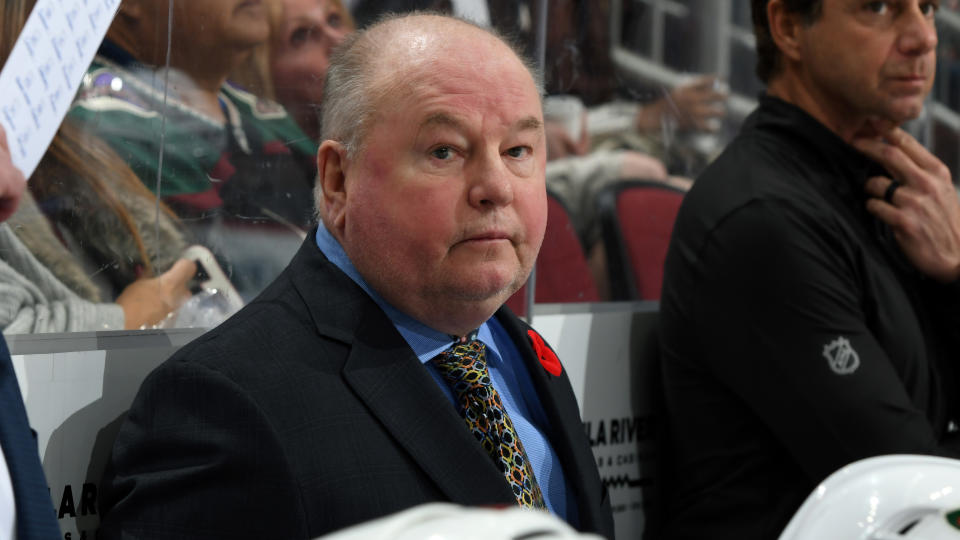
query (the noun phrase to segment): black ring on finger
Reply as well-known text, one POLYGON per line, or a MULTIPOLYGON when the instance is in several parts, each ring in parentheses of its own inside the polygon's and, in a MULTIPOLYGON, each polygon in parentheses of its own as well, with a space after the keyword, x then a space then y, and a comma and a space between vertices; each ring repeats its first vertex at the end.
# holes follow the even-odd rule
POLYGON ((893 199, 894 192, 902 185, 897 181, 893 179, 886 189, 884 193, 883 198, 886 202, 892 205, 893 203, 893 199))

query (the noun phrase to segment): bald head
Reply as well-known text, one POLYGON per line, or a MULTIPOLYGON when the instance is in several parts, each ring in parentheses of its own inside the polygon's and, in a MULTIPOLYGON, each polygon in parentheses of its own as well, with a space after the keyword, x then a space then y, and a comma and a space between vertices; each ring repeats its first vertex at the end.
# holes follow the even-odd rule
POLYGON ((326 77, 324 98, 321 109, 321 139, 337 140, 347 148, 348 154, 353 155, 362 147, 365 134, 376 117, 378 108, 387 96, 402 89, 412 81, 430 75, 432 67, 445 56, 468 54, 474 47, 483 46, 503 49, 503 62, 518 62, 526 68, 538 90, 542 94, 541 78, 534 67, 505 39, 491 30, 479 27, 470 22, 444 15, 417 13, 403 16, 391 15, 347 39, 334 54, 326 77))

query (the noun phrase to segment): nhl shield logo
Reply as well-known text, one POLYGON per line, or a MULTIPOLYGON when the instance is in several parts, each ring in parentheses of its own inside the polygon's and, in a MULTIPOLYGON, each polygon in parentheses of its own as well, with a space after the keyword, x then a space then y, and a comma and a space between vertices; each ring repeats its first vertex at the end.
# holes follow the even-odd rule
POLYGON ((860 360, 858 354, 852 347, 848 339, 839 337, 823 347, 822 353, 828 362, 831 369, 836 373, 842 375, 851 374, 856 371, 860 364, 860 360))

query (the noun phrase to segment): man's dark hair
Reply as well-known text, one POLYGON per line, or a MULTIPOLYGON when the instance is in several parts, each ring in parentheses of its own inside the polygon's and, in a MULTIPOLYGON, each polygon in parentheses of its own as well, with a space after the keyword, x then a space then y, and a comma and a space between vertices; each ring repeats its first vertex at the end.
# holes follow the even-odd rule
MULTIPOLYGON (((766 9, 770 0, 751 0, 752 16, 756 41, 757 59, 756 72, 758 76, 764 83, 768 83, 771 77, 777 74, 781 68, 781 54, 772 37, 766 9)), ((787 12, 801 15, 807 24, 811 24, 820 16, 823 0, 782 0, 787 12)))

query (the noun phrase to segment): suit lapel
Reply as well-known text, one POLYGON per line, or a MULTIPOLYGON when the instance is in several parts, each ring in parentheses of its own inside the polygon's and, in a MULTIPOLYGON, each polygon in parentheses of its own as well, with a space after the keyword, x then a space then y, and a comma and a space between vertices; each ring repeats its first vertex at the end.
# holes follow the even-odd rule
POLYGON ((551 444, 560 459, 568 486, 574 492, 578 512, 580 529, 603 531, 612 526, 609 508, 603 509, 604 489, 600 481, 594 457, 580 416, 579 407, 565 371, 558 376, 551 375, 541 364, 527 334, 528 326, 523 324, 506 308, 501 308, 496 316, 519 350, 532 381, 541 405, 550 423, 549 435, 551 444))
POLYGON ((507 483, 466 427, 463 420, 433 379, 386 317, 380 313, 374 313, 358 334, 344 370, 345 378, 375 416, 427 474, 453 502, 468 505, 484 505, 515 502, 507 483))
POLYGON ((469 505, 516 504, 512 492, 502 475, 465 426, 464 421, 379 306, 348 277, 323 257, 310 234, 291 265, 292 278, 310 310, 319 333, 350 344, 350 352, 342 372, 345 382, 352 388, 374 416, 426 474, 453 503, 469 505))

